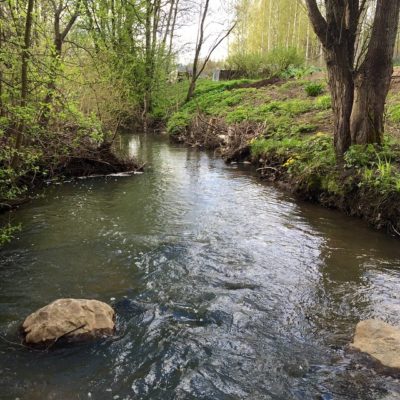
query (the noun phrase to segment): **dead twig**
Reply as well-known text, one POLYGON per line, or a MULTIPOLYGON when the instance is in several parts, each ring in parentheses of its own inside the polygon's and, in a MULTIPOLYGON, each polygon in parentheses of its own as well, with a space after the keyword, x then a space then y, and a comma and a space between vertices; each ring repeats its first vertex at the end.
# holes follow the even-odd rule
POLYGON ((87 325, 85 324, 84 324, 80 326, 71 330, 56 338, 45 350, 46 351, 47 351, 57 343, 58 341, 72 333, 73 333, 85 327, 87 325))

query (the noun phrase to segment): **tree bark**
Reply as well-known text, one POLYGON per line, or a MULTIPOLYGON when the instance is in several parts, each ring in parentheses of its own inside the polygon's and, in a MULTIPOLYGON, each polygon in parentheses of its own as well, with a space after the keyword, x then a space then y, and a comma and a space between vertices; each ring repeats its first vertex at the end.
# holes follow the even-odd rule
POLYGON ((384 110, 386 98, 390 87, 391 78, 393 71, 393 61, 394 51, 398 26, 400 2, 396 0, 392 1, 379 0, 377 4, 377 8, 370 41, 366 57, 355 75, 355 91, 353 108, 351 118, 351 136, 353 144, 358 144, 381 143, 384 131, 384 110))
POLYGON ((57 73, 59 72, 61 61, 63 45, 66 38, 76 21, 79 15, 80 4, 81 0, 77 0, 74 13, 71 16, 67 24, 63 30, 61 30, 61 15, 64 8, 64 4, 62 1, 54 10, 54 23, 53 21, 54 31, 52 57, 49 76, 50 79, 47 85, 47 92, 43 101, 43 105, 40 116, 40 125, 43 127, 47 127, 50 119, 50 109, 53 102, 56 87, 57 73))
POLYGON ((332 101, 332 106, 334 117, 334 125, 333 129, 334 137, 334 144, 336 153, 339 158, 347 151, 351 144, 350 127, 350 119, 354 96, 354 87, 351 69, 347 62, 347 55, 338 53, 336 49, 325 51, 325 57, 327 61, 328 76, 329 86, 331 91, 332 101))
POLYGON ((326 18, 322 16, 316 0, 306 0, 307 9, 313 27, 324 49, 325 59, 327 65, 334 115, 334 143, 339 162, 351 144, 358 144, 381 143, 384 127, 384 107, 390 84, 393 67, 393 56, 399 17, 400 0, 377 0, 375 16, 373 24, 371 37, 365 58, 359 68, 356 64, 355 56, 362 15, 365 13, 366 0, 350 0, 346 2, 333 0, 325 0, 326 18))
MULTIPOLYGON (((20 105, 22 109, 26 107, 27 103, 28 93, 28 68, 29 60, 30 56, 29 51, 31 45, 31 41, 33 20, 33 16, 34 0, 28 0, 25 22, 24 36, 24 40, 21 53, 21 82, 20 105)), ((24 141, 25 128, 26 126, 24 119, 17 125, 16 134, 16 139, 15 148, 16 152, 12 160, 11 164, 14 169, 19 163, 19 157, 18 153, 22 146, 24 141)))

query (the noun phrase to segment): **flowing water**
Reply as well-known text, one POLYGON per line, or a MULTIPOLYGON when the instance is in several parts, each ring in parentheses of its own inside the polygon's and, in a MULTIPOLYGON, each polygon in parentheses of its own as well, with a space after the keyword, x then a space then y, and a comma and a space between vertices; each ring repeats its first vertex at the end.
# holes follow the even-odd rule
POLYGON ((371 230, 362 222, 313 205, 300 203, 290 196, 258 180, 251 170, 225 165, 222 161, 207 154, 171 145, 161 139, 125 135, 121 139, 121 147, 148 164, 147 172, 142 175, 81 180, 47 188, 43 196, 15 213, 12 221, 23 226, 18 238, 0 252, 0 399, 55 400, 90 399, 207 399, 212 400, 257 399, 400 399, 400 384, 396 379, 376 373, 347 349, 358 320, 375 317, 400 325, 400 246, 397 240, 371 230), (28 314, 54 300, 62 297, 91 298, 112 303, 117 311, 118 334, 111 340, 42 352, 33 351, 4 341, 16 342, 19 325, 28 314))

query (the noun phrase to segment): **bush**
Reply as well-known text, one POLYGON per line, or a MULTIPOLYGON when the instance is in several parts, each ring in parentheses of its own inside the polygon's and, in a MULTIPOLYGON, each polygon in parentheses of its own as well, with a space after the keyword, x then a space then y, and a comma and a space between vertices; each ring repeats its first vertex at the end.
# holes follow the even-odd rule
POLYGON ((332 106, 332 99, 330 95, 325 95, 323 96, 322 96, 317 99, 316 100, 316 108, 320 110, 327 110, 331 108, 332 106))
POLYGON ((311 97, 317 97, 323 93, 324 92, 324 88, 323 84, 315 82, 311 82, 305 86, 305 90, 308 96, 311 97))
POLYGON ((192 119, 192 115, 187 111, 183 111, 179 111, 172 115, 167 124, 167 132, 172 135, 177 135, 181 133, 189 126, 192 119))
POLYGON ((272 73, 268 65, 267 64, 265 55, 256 53, 244 54, 238 53, 229 57, 227 61, 228 67, 230 69, 240 71, 244 77, 251 78, 267 78, 271 77, 272 73))
POLYGON ((272 71, 276 74, 281 73, 289 69, 289 67, 299 68, 299 67, 303 66, 305 61, 304 56, 301 55, 296 48, 292 47, 287 48, 283 47, 277 47, 268 53, 266 58, 267 64, 272 71))
POLYGON ((278 47, 266 54, 252 53, 248 54, 240 53, 234 54, 227 60, 228 68, 242 72, 243 76, 256 79, 259 78, 269 78, 273 76, 281 75, 290 69, 291 73, 297 74, 298 71, 302 70, 302 74, 305 73, 302 69, 305 61, 304 57, 300 54, 296 48, 290 48, 278 47))
POLYGON ((400 121, 400 104, 396 104, 389 107, 389 118, 392 122, 399 123, 400 121))

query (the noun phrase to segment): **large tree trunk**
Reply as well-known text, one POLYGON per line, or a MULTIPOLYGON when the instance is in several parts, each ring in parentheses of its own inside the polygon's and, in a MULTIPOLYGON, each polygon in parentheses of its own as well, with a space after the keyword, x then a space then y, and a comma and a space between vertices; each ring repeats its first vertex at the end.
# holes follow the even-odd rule
POLYGON ((397 32, 400 1, 396 0, 392 1, 381 1, 378 1, 372 33, 366 57, 355 76, 355 88, 354 101, 351 119, 351 136, 353 144, 358 144, 381 143, 383 137, 384 127, 384 110, 386 98, 390 87, 391 78, 393 71, 393 58, 397 32))
POLYGON ((361 65, 356 65, 355 54, 358 44, 362 16, 366 14, 367 1, 351 0, 339 2, 335 0, 325 0, 325 17, 321 14, 317 0, 305 0, 312 25, 323 46, 329 75, 329 84, 331 90, 335 124, 334 129, 335 147, 339 163, 351 144, 358 144, 381 143, 384 129, 384 107, 390 84, 393 66, 393 56, 399 17, 400 0, 376 0, 376 10, 372 30, 365 57, 361 65))
POLYGON ((339 52, 337 49, 325 50, 325 56, 327 63, 329 81, 329 85, 332 97, 332 105, 334 116, 334 144, 336 153, 339 158, 347 151, 351 144, 350 127, 350 118, 352 111, 354 91, 352 72, 348 62, 348 58, 346 52, 339 52))

